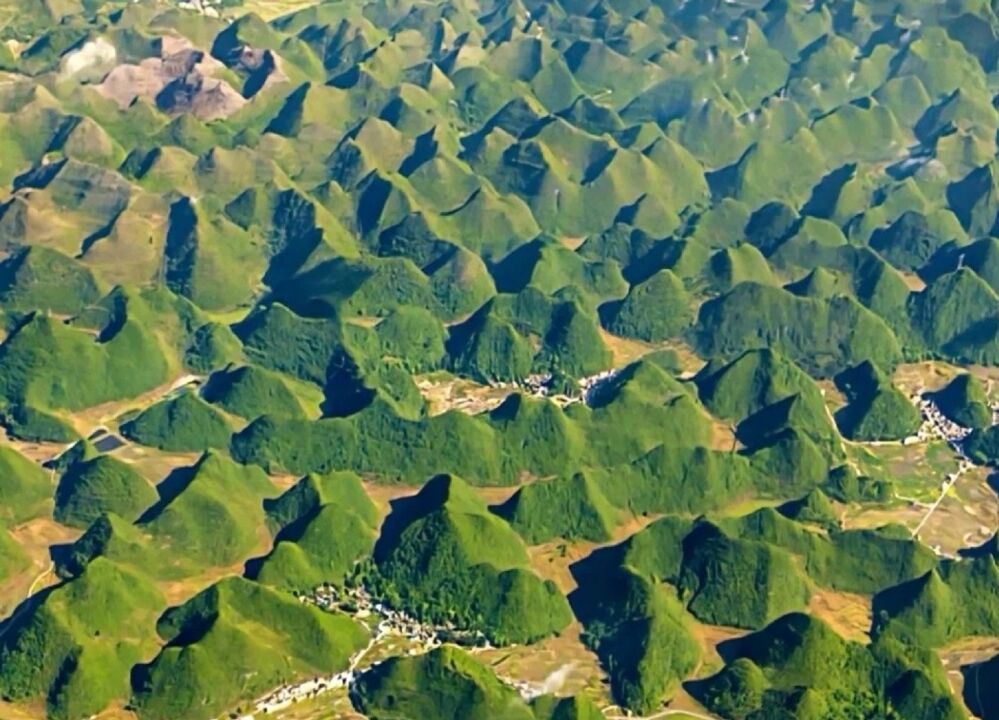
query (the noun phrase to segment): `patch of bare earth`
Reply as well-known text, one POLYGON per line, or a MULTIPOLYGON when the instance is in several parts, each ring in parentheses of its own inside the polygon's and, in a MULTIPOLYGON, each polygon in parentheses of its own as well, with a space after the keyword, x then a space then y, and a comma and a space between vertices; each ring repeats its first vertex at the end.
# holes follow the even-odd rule
POLYGON ((899 273, 905 282, 906 285, 911 292, 920 292, 925 289, 926 283, 917 274, 910 272, 900 272, 899 273))
POLYGON ((63 526, 51 518, 37 518, 12 528, 10 534, 18 545, 24 550, 30 561, 29 566, 0 584, 0 617, 6 617, 25 599, 29 591, 33 594, 56 583, 58 579, 56 575, 50 571, 51 563, 49 551, 50 546, 73 542, 81 535, 81 531, 63 526))
POLYGON ((184 385, 186 380, 195 380, 195 376, 183 375, 137 396, 132 398, 104 403, 76 412, 71 416, 67 418, 77 432, 82 436, 86 437, 101 427, 113 425, 114 421, 125 413, 131 411, 140 411, 171 394, 174 390, 184 385))
POLYGON ((0 716, 6 720, 39 720, 46 717, 46 711, 44 703, 40 702, 32 704, 14 704, 0 700, 0 716))
POLYGON ((990 537, 999 525, 999 500, 987 481, 988 471, 983 468, 976 468, 963 475, 950 491, 920 531, 920 541, 947 554, 952 555, 962 548, 977 546, 990 537))
POLYGON ((581 638, 582 626, 575 621, 559 635, 529 646, 519 646, 475 651, 476 657, 491 667, 494 672, 500 676, 540 686, 544 685, 546 690, 559 695, 570 695, 585 694, 602 706, 610 702, 608 681, 596 655, 585 646, 581 638))
POLYGON ((243 108, 247 102, 238 91, 225 81, 212 76, 225 67, 218 60, 176 38, 164 43, 162 57, 145 58, 137 64, 120 64, 112 69, 97 88, 100 93, 125 108, 138 98, 154 103, 167 112, 189 112, 201 120, 212 120, 228 117, 243 108))
POLYGON ((726 452, 733 452, 737 450, 741 447, 741 443, 736 439, 735 427, 711 415, 706 410, 702 413, 705 419, 709 424, 710 429, 709 444, 709 449, 726 452))
POLYGON ((808 609, 809 613, 824 621, 843 637, 857 642, 866 643, 870 641, 868 633, 872 622, 872 600, 865 596, 825 589, 817 589, 812 596, 808 609))
POLYGON ((394 484, 371 482, 364 482, 364 489, 369 497, 375 504, 383 520, 390 513, 392 501, 404 497, 411 496, 418 492, 419 488, 402 484, 394 484))
POLYGON ((415 378, 416 385, 427 404, 429 415, 435 416, 451 410, 456 410, 470 415, 474 415, 489 411, 499 406, 508 395, 516 389, 511 385, 484 385, 465 379, 454 377, 443 377, 426 376, 415 378))
MULTIPOLYGON (((975 468, 968 472, 952 487, 920 530, 919 540, 942 555, 953 556, 960 549, 979 545, 989 538, 999 526, 999 500, 987 481, 988 471, 983 468, 975 468)), ((846 525, 852 528, 874 528, 890 523, 899 523, 913 531, 928 513, 928 504, 902 501, 887 507, 866 506, 849 508, 845 517, 846 525)))
POLYGON ((0 428, 0 443, 10 447, 34 462, 41 464, 50 459, 58 455, 66 449, 65 445, 54 443, 42 443, 22 441, 9 437, 6 433, 6 429, 0 428))
POLYGON ((117 458, 134 466, 146 479, 155 484, 159 482, 176 469, 194 465, 200 457, 200 453, 169 453, 138 445, 127 445, 113 452, 117 458))
POLYGON ((637 340, 621 337, 600 329, 601 338, 612 354, 612 362, 615 367, 621 367, 635 361, 644 356, 656 350, 663 349, 664 345, 656 345, 637 340))
POLYGON ((954 366, 946 363, 935 361, 919 362, 897 366, 892 380, 900 390, 908 395, 923 391, 936 391, 948 383, 960 370, 954 366))
POLYGON ((562 236, 560 239, 561 244, 567 248, 574 251, 578 249, 586 240, 586 236, 578 237, 562 236))

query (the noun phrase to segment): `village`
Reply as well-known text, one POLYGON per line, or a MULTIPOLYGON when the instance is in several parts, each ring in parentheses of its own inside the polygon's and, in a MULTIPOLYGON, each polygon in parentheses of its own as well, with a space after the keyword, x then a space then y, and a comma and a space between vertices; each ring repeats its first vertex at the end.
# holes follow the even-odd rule
MULTIPOLYGON (((393 638, 405 641, 408 645, 403 654, 412 656, 426 653, 446 643, 460 644, 473 652, 492 648, 482 633, 464 631, 448 623, 437 625, 421 622, 403 611, 392 608, 372 596, 362 587, 339 588, 324 584, 309 594, 300 595, 300 600, 327 611, 345 613, 370 626, 372 634, 367 646, 353 655, 346 670, 326 677, 316 677, 277 688, 254 703, 252 712, 239 716, 237 720, 252 720, 259 716, 272 716, 296 703, 314 699, 322 695, 344 689, 349 693, 360 674, 384 662, 377 651, 379 645, 393 638)), ((975 467, 962 446, 971 431, 946 418, 928 391, 919 390, 909 398, 919 408, 924 421, 916 434, 903 440, 903 446, 942 440, 958 455, 959 465, 942 482, 939 495, 933 504, 923 505, 927 511, 911 534, 915 539, 959 479, 975 467)), ((532 375, 518 383, 489 383, 491 389, 510 392, 524 391, 533 397, 546 398, 563 407, 579 402, 590 404, 605 385, 617 377, 621 369, 614 369, 578 380, 578 393, 568 394, 556 391, 552 374, 532 375)), ((533 683, 507 677, 500 678, 527 701, 546 693, 551 681, 533 683)), ((994 422, 999 422, 999 403, 992 407, 994 422)))
MULTIPOLYGON (((924 421, 917 434, 903 441, 907 445, 927 442, 937 438, 945 441, 958 457, 959 463, 954 472, 948 474, 942 483, 940 493, 934 502, 927 507, 927 512, 912 531, 912 537, 917 538, 926 524, 960 478, 974 468, 974 464, 964 451, 964 443, 971 431, 946 417, 929 394, 924 391, 919 391, 911 399, 922 414, 924 421)), ((999 405, 992 405, 993 423, 999 419, 999 405)), ((940 555, 940 548, 933 548, 940 555)))
MULTIPOLYGON (((434 625, 422 623, 404 612, 394 609, 375 599, 363 588, 354 587, 340 588, 325 584, 299 597, 301 602, 311 604, 326 611, 348 614, 372 628, 372 634, 367 646, 353 655, 346 670, 326 677, 317 677, 293 684, 281 686, 255 702, 253 712, 240 716, 238 720, 251 720, 258 715, 272 715, 298 702, 314 699, 320 695, 344 688, 350 689, 362 670, 377 666, 382 660, 365 663, 366 659, 379 644, 392 637, 401 638, 412 644, 406 651, 407 655, 418 655, 426 653, 447 642, 477 649, 491 649, 483 633, 463 631, 450 624, 434 625)), ((533 690, 525 684, 524 688, 517 687, 528 698, 533 690)))
POLYGON ((605 371, 579 379, 577 383, 580 392, 571 395, 563 392, 552 392, 552 386, 554 379, 552 374, 535 375, 529 376, 524 382, 522 387, 535 397, 549 398, 558 405, 563 407, 580 402, 590 405, 602 385, 611 381, 621 372, 620 368, 605 371))

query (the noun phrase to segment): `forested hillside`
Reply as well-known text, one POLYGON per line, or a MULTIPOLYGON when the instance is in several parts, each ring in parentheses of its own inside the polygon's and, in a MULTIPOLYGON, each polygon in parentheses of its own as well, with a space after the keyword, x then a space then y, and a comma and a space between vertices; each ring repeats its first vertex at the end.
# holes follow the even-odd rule
POLYGON ((999 484, 999 9, 979 0, 0 0, 0 720, 200 720, 239 718, 410 720, 595 720, 633 717, 728 720, 999 720, 999 484))

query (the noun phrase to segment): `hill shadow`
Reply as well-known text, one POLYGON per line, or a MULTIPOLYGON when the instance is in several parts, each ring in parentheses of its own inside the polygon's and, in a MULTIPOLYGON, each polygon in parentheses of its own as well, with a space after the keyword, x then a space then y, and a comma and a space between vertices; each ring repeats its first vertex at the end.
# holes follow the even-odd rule
POLYGON ((567 597, 573 613, 584 625, 600 616, 602 608, 611 601, 615 585, 613 581, 614 576, 620 572, 620 565, 623 553, 623 543, 596 549, 584 558, 570 565, 569 570, 577 586, 567 597))
POLYGON ((442 494, 447 476, 440 475, 433 478, 416 494, 394 499, 389 502, 390 510, 381 527, 381 531, 374 548, 373 557, 376 563, 384 561, 400 541, 403 531, 415 521, 443 505, 445 498, 442 494))
POLYGON ((139 525, 149 523, 161 514, 165 508, 189 486, 196 474, 196 466, 175 468, 155 487, 160 498, 139 517, 135 524, 139 525))

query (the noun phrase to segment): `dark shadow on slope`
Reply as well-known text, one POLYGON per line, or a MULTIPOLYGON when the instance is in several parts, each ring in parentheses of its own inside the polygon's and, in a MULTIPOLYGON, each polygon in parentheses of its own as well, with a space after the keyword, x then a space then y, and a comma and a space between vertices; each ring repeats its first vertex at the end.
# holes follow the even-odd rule
POLYGON ((846 164, 828 173, 814 187, 810 197, 801 210, 801 215, 815 216, 821 218, 829 218, 833 213, 840 194, 847 181, 855 174, 856 164, 846 164))
POLYGON ((140 525, 150 522, 160 515, 166 507, 188 487, 194 478, 196 471, 196 466, 174 468, 156 487, 160 499, 144 512, 135 523, 140 525))
POLYGON ((390 511, 382 525, 380 535, 375 545, 373 556, 376 563, 384 561, 398 544, 405 529, 417 520, 442 507, 446 500, 449 478, 445 475, 438 475, 428 481, 417 494, 396 499, 390 501, 390 511))

